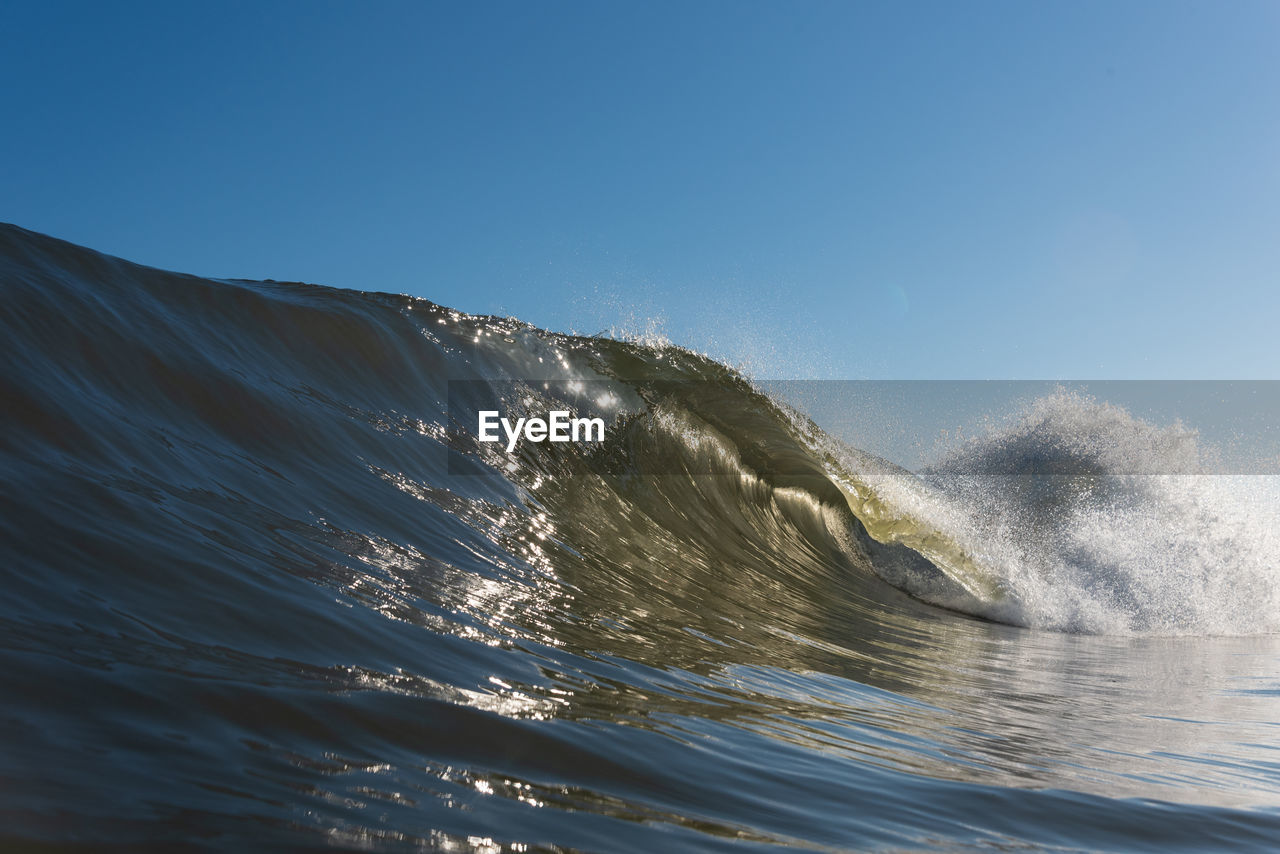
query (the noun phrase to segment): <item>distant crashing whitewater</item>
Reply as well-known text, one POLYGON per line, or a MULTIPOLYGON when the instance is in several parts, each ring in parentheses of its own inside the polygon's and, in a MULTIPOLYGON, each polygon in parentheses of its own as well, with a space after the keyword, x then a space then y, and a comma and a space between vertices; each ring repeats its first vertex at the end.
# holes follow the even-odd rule
POLYGON ((881 539, 912 544, 955 579, 974 579, 963 593, 940 589, 932 576, 894 568, 880 572, 887 580, 930 601, 1016 625, 1094 634, 1250 634, 1276 631, 1280 623, 1280 480, 1272 475, 1213 475, 1213 456, 1200 446, 1195 433, 1179 426, 1156 428, 1114 406, 1074 392, 1061 391, 1035 401, 1001 427, 967 444, 918 476, 869 476, 876 512, 864 514, 881 539))

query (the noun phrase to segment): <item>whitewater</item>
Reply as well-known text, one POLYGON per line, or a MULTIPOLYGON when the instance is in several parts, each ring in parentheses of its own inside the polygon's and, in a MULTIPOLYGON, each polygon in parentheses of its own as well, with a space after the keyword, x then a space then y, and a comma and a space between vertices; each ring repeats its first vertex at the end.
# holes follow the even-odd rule
POLYGON ((0 226, 4 431, 0 436, 0 558, 5 596, 0 604, 0 842, 15 848, 474 850, 945 850, 1011 847, 1034 850, 1269 850, 1280 835, 1280 478, 1223 469, 1214 445, 1180 422, 1154 423, 1109 400, 1064 387, 1034 398, 912 471, 828 433, 800 406, 725 365, 667 342, 556 334, 510 318, 473 316, 411 297, 294 283, 212 280, 148 268, 11 226, 0 226), (605 425, 603 442, 483 442, 477 429, 486 411, 528 420, 556 412, 605 425))

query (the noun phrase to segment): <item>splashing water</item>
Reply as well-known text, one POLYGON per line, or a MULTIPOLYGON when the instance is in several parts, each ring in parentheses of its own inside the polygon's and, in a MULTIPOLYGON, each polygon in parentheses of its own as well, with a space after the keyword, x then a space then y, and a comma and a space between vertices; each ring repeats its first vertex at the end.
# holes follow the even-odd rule
POLYGON ((1161 428, 1137 419, 1121 408, 1075 392, 1061 391, 1038 399, 1003 424, 952 449, 920 475, 864 476, 875 498, 874 508, 862 510, 873 536, 914 546, 954 578, 980 577, 986 586, 973 597, 938 588, 936 576, 895 565, 881 571, 887 580, 930 601, 1008 623, 1075 632, 1131 634, 1247 634, 1280 630, 1280 477, 1212 474, 1216 453, 1199 445, 1197 434, 1179 424, 1161 428))

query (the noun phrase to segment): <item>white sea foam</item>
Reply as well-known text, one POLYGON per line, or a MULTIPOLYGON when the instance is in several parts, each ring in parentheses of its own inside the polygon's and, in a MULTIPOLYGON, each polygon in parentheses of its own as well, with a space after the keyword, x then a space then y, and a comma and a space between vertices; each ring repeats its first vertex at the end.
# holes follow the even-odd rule
MULTIPOLYGON (((1195 432, 1177 424, 1160 428, 1135 418, 1121 408, 1075 393, 1059 392, 1043 398, 983 436, 951 449, 938 464, 919 475, 879 475, 862 478, 876 496, 879 518, 869 527, 876 536, 916 546, 953 577, 976 571, 1000 593, 964 602, 942 602, 1006 622, 1065 631, 1129 634, 1245 634, 1280 631, 1280 476, 1213 474, 1213 451, 1201 445, 1195 432)), ((893 568, 885 579, 926 599, 933 588, 923 575, 893 568)))

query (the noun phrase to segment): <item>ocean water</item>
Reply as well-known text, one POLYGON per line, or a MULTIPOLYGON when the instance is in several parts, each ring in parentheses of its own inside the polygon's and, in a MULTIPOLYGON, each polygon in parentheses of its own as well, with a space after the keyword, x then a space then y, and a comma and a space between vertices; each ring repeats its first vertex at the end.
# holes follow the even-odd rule
POLYGON ((669 344, 556 335, 510 319, 470 316, 414 298, 275 282, 213 281, 143 267, 6 225, 0 228, 3 432, 0 436, 0 847, 5 850, 740 851, 792 847, 815 850, 1274 850, 1280 843, 1280 496, 1274 474, 1222 473, 1193 431, 1146 421, 1108 400, 1057 389, 913 472, 824 432, 801 410, 717 362, 669 344), (605 442, 504 446, 477 441, 478 411, 531 415, 559 408, 607 422, 605 442))

